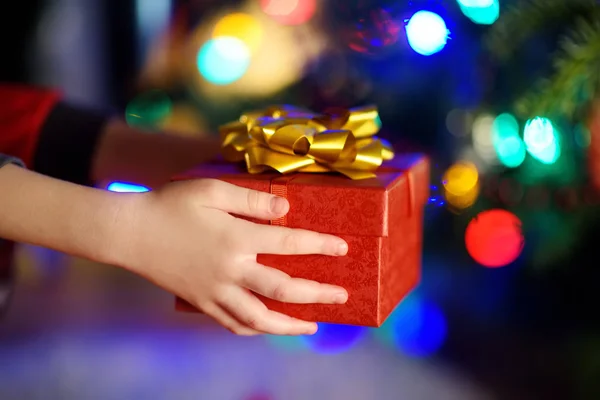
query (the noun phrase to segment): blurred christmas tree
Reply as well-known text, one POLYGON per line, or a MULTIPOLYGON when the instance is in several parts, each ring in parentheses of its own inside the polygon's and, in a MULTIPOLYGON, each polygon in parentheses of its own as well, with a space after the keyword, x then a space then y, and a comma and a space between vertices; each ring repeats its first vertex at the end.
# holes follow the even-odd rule
POLYGON ((492 26, 486 39, 487 48, 502 62, 518 59, 518 53, 523 50, 526 42, 538 34, 544 34, 559 28, 563 34, 556 44, 552 75, 541 80, 520 97, 516 104, 516 112, 525 119, 541 115, 549 117, 563 117, 574 122, 585 117, 593 101, 599 97, 600 81, 600 8, 596 0, 520 0, 505 11, 501 18, 492 26))
POLYGON ((595 227, 595 218, 598 214, 595 201, 586 201, 584 197, 589 175, 594 176, 595 167, 586 169, 584 158, 600 160, 594 153, 594 139, 586 135, 588 130, 594 136, 593 125, 589 121, 600 109, 594 105, 600 98, 600 6, 597 0, 515 0, 505 7, 501 15, 484 36, 485 47, 506 73, 504 85, 495 88, 494 98, 500 93, 508 93, 517 116, 527 121, 523 138, 528 153, 532 156, 520 168, 510 167, 501 176, 512 175, 520 184, 531 187, 538 185, 548 188, 555 199, 561 191, 572 191, 575 202, 570 208, 562 204, 525 211, 513 206, 525 226, 536 227, 527 235, 530 246, 530 265, 538 269, 555 270, 579 257, 577 249, 595 227), (550 142, 556 143, 554 157, 545 158, 550 142), (589 137, 592 142, 581 140, 580 136, 589 137), (529 74, 526 78, 520 77, 521 73, 529 74))

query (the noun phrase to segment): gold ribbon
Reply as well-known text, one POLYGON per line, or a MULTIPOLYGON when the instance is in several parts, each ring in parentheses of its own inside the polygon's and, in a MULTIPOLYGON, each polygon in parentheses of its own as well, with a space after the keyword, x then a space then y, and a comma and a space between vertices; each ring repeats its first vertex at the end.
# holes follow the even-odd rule
POLYGON ((274 106, 264 110, 246 113, 237 121, 225 125, 220 128, 223 155, 226 160, 232 162, 240 162, 245 160, 249 173, 256 174, 271 170, 286 174, 294 172, 321 173, 330 172, 338 172, 354 180, 376 177, 375 172, 384 160, 391 160, 394 156, 393 150, 387 142, 374 136, 379 132, 381 123, 376 107, 372 106, 351 109, 333 113, 316 114, 304 109, 288 106, 274 106))

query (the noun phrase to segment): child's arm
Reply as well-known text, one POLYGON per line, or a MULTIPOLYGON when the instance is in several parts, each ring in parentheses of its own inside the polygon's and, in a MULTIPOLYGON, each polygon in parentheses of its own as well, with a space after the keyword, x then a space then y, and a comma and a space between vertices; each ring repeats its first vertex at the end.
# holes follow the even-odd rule
POLYGON ((119 119, 63 103, 60 94, 54 91, 32 87, 13 85, 0 85, 0 152, 12 155, 23 160, 27 167, 45 175, 80 184, 89 184, 96 180, 111 179, 125 180, 154 187, 167 182, 172 175, 214 157, 220 148, 214 137, 194 138, 185 138, 157 133, 148 133, 129 127, 119 119))
MULTIPOLYGON (((128 213, 123 212, 128 196, 77 185, 44 176, 12 164, 6 164, 0 168, 0 238, 34 244, 58 250, 70 254, 109 264, 122 265, 125 227, 131 226, 128 213)), ((7 161, 5 156, 0 155, 0 165, 7 161)))
POLYGON ((257 263, 257 254, 303 255, 310 254, 341 256, 347 253, 347 244, 339 238, 313 232, 252 223, 232 216, 238 215, 267 220, 278 219, 290 210, 287 201, 269 194, 246 189, 219 181, 201 180, 172 183, 152 192, 127 194, 108 192, 67 182, 86 183, 90 177, 127 179, 152 185, 164 183, 174 173, 212 156, 214 149, 199 140, 187 140, 138 132, 124 125, 61 105, 57 94, 32 88, 0 87, 0 152, 19 158, 47 176, 5 162, 10 161, 4 156, 0 170, 0 238, 35 244, 104 263, 120 266, 142 276, 191 303, 235 333, 246 335, 264 333, 290 335, 315 333, 316 325, 269 311, 254 293, 288 303, 310 303, 339 304, 346 302, 348 295, 343 288, 290 277, 281 271, 257 263))
POLYGON ((156 187, 168 182, 175 174, 212 159, 219 153, 220 144, 216 137, 207 137, 191 138, 159 133, 148 133, 130 127, 123 121, 119 119, 111 119, 103 129, 92 163, 91 176, 94 180, 116 179, 143 184, 152 187, 156 187))
POLYGON ((271 195, 242 188, 219 181, 201 180, 173 183, 153 192, 126 194, 104 191, 61 181, 10 164, 0 167, 0 237, 40 245, 101 262, 123 267, 142 276, 190 302, 233 332, 245 335, 264 333, 289 335, 315 333, 317 325, 291 318, 269 310, 253 294, 259 294, 284 302, 338 304, 346 302, 348 293, 342 288, 290 277, 281 271, 257 263, 257 254, 321 254, 333 256, 345 255, 348 247, 342 239, 312 232, 252 223, 232 216, 232 214, 264 219, 274 219, 287 213, 289 206, 286 200, 271 195))

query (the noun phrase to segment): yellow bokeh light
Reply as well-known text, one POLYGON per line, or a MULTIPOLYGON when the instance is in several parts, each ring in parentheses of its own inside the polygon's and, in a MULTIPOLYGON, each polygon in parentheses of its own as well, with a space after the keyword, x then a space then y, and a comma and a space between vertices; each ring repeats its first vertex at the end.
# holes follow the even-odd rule
POLYGON ((327 47, 327 41, 322 32, 308 25, 290 27, 281 24, 261 10, 257 2, 251 0, 243 10, 244 15, 249 15, 259 24, 262 34, 262 39, 256 49, 251 51, 252 57, 247 71, 240 79, 228 85, 218 86, 209 83, 198 72, 197 57, 199 49, 209 40, 214 37, 215 26, 227 17, 217 16, 213 23, 199 24, 187 43, 184 52, 185 65, 182 69, 182 76, 192 82, 195 90, 202 96, 208 98, 215 102, 234 101, 251 98, 262 98, 274 95, 290 85, 301 79, 306 70, 307 65, 319 57, 327 47))
POLYGON ((456 195, 459 195, 467 193, 473 189, 478 184, 479 176, 476 166, 469 162, 458 162, 450 167, 444 174, 443 181, 444 188, 448 191, 456 195))
POLYGON ((225 16, 218 21, 215 26, 212 33, 213 38, 226 36, 229 37, 234 37, 244 42, 252 52, 256 50, 260 47, 263 36, 263 30, 259 21, 251 15, 243 13, 233 13, 225 16))
MULTIPOLYGON (((239 80, 227 85, 215 85, 207 81, 198 71, 198 53, 208 40, 215 39, 214 34, 228 33, 229 37, 239 38, 240 27, 234 27, 235 32, 224 32, 221 28, 215 29, 219 24, 226 27, 230 24, 232 13, 226 12, 201 20, 188 39, 180 54, 182 60, 181 77, 192 86, 192 90, 202 97, 214 102, 234 102, 238 104, 247 100, 273 96, 303 77, 308 66, 314 61, 328 48, 329 42, 323 31, 309 24, 293 26, 285 25, 263 11, 261 3, 255 0, 248 0, 236 12, 250 17, 260 26, 261 38, 257 47, 250 50, 251 56, 250 63, 246 72, 239 80)), ((240 38, 248 46, 248 37, 240 38)))
POLYGON ((448 203, 452 206, 461 209, 467 208, 474 204, 478 197, 479 193, 479 174, 475 165, 469 162, 462 161, 451 166, 444 174, 442 182, 444 190, 444 195, 448 203))

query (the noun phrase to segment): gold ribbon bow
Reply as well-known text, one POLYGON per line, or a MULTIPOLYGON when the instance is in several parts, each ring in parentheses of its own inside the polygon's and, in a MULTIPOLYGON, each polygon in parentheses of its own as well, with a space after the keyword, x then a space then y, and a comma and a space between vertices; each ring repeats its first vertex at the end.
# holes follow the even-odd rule
POLYGON ((372 106, 357 108, 334 113, 316 114, 309 111, 289 106, 275 106, 264 110, 243 114, 239 120, 220 127, 223 157, 229 162, 240 162, 245 160, 249 173, 256 174, 271 170, 275 170, 283 174, 294 172, 322 173, 336 171, 354 180, 376 177, 375 172, 384 160, 391 160, 394 156, 394 152, 388 143, 376 137, 381 125, 376 107, 372 106))

